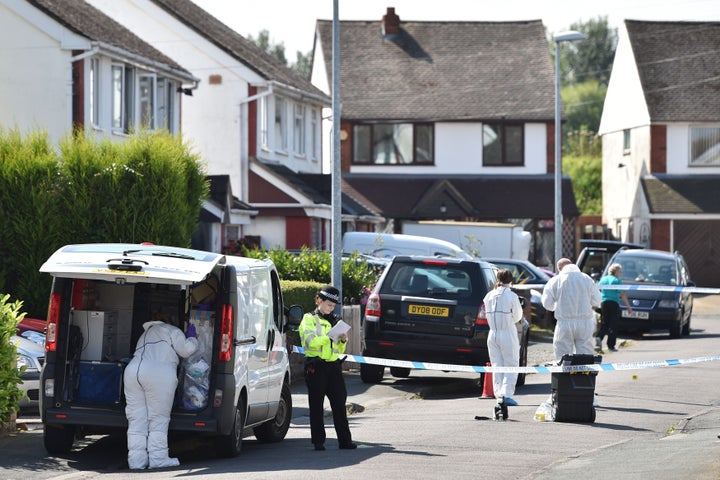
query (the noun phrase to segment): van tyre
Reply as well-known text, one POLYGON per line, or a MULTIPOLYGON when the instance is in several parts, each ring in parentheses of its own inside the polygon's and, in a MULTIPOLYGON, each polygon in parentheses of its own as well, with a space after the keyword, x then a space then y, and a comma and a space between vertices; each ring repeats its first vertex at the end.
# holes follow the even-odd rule
POLYGON ((381 382, 383 378, 384 372, 384 367, 379 365, 365 364, 361 364, 360 367, 361 380, 365 383, 376 384, 381 382))
POLYGON ((48 453, 53 454, 64 454, 70 452, 75 439, 75 426, 55 426, 44 424, 44 444, 48 453))
POLYGON ((292 416, 292 395, 291 390, 287 382, 284 382, 278 407, 277 413, 273 419, 253 429, 253 431, 258 441, 269 443, 274 443, 282 441, 285 437, 289 429, 292 416))
POLYGON ((390 372, 393 377, 400 378, 408 378, 410 375, 411 368, 399 367, 390 367, 390 372))
POLYGON ((241 452, 242 448, 243 429, 244 429, 246 410, 244 397, 240 396, 237 407, 235 410, 235 416, 232 427, 228 435, 219 435, 215 440, 215 444, 218 454, 223 457, 229 458, 238 456, 241 452))

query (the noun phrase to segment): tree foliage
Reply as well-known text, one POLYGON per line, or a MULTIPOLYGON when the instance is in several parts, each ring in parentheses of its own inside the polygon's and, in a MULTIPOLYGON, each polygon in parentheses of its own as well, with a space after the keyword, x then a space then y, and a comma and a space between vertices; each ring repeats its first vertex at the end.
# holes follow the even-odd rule
POLYGON ((568 156, 563 158, 563 172, 570 176, 577 205, 581 213, 587 215, 597 215, 602 213, 602 160, 601 156, 568 156))
POLYGON ((617 30, 609 27, 607 17, 603 16, 584 22, 577 22, 570 25, 570 30, 575 30, 587 35, 584 40, 576 42, 565 42, 561 49, 561 75, 563 83, 583 82, 589 79, 595 79, 607 87, 617 44, 617 30))
POLYGON ((280 61, 283 65, 288 66, 299 73, 305 78, 309 78, 310 72, 312 52, 304 54, 298 51, 296 53, 296 62, 290 65, 286 57, 284 42, 277 43, 271 42, 269 30, 261 30, 256 37, 248 34, 248 39, 260 48, 280 61))
POLYGON ((0 424, 8 422, 13 414, 18 408, 18 403, 22 398, 24 393, 18 386, 21 380, 21 371, 16 367, 17 351, 16 347, 9 338, 16 333, 18 324, 26 314, 21 313, 22 301, 10 302, 10 294, 0 294, 0 424))

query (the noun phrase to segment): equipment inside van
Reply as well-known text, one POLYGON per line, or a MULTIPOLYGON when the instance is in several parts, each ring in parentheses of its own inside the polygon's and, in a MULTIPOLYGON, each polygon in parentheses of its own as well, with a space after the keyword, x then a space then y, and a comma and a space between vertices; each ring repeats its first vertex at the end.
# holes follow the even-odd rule
POLYGON ((127 429, 123 388, 123 371, 132 356, 145 322, 159 320, 186 330, 191 323, 195 326, 199 347, 196 353, 180 362, 178 386, 170 422, 170 431, 185 431, 214 437, 216 450, 221 456, 235 456, 240 453, 243 436, 253 434, 261 441, 276 442, 285 438, 292 415, 289 360, 285 340, 286 319, 278 274, 272 262, 180 248, 147 244, 84 244, 61 247, 39 269, 53 276, 47 324, 46 359, 40 382, 40 411, 44 429, 44 444, 49 453, 64 453, 71 449, 75 438, 87 434, 103 434, 127 429))

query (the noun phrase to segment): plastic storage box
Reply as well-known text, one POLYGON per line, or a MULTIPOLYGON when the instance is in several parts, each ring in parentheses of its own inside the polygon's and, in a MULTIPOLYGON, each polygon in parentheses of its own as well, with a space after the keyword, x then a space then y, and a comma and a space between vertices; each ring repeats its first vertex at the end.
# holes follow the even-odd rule
MULTIPOLYGON (((593 371, 551 373, 551 386, 555 421, 562 422, 593 423, 596 418, 596 411, 593 405, 597 372, 593 371)), ((579 365, 600 364, 603 356, 596 355, 564 355, 560 365, 579 365)))

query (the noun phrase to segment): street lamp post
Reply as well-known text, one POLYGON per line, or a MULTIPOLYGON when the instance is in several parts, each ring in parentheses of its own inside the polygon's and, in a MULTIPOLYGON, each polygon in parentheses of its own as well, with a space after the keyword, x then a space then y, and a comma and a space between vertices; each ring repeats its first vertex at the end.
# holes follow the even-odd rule
POLYGON ((562 224, 563 220, 562 209, 562 173, 561 152, 562 148, 561 141, 561 119, 560 96, 560 42, 581 40, 585 38, 585 35, 576 31, 564 31, 554 35, 555 47, 555 158, 555 166, 554 185, 555 189, 554 218, 554 240, 555 246, 554 263, 556 268, 557 262, 562 256, 562 224))

